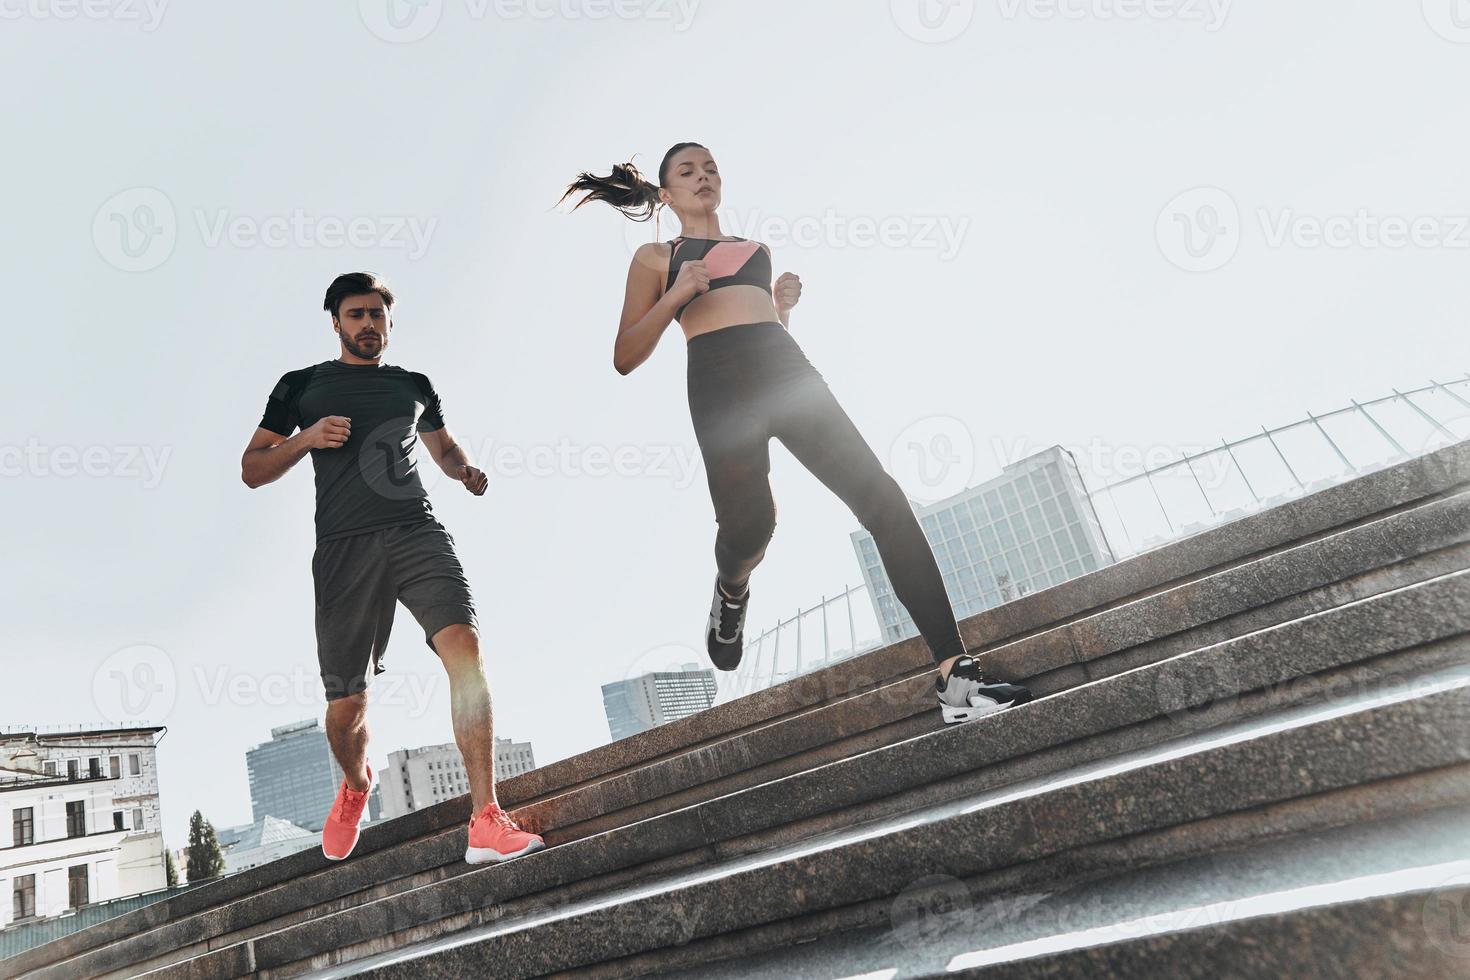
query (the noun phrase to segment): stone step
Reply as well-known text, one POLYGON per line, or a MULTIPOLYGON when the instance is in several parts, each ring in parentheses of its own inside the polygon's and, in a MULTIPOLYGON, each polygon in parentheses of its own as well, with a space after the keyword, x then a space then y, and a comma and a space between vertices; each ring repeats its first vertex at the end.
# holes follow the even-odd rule
MULTIPOLYGON (((1422 675, 1405 691, 1361 695, 1325 705, 1298 706, 1085 767, 763 853, 613 890, 547 909, 504 913, 499 922, 317 972, 321 976, 413 977, 483 975, 521 977, 591 965, 898 894, 911 883, 935 874, 965 877, 1027 863, 1092 844, 1172 829, 1202 853, 1214 848, 1210 819, 1248 813, 1256 824, 1270 809, 1309 800, 1308 812, 1331 812, 1333 795, 1357 789, 1390 806, 1403 801, 1399 788, 1407 777, 1424 776, 1443 791, 1463 789, 1470 774, 1470 664, 1422 675)), ((296 971, 256 967, 262 977, 293 975, 296 971)), ((538 855, 519 863, 521 874, 531 874, 538 855)))
MULTIPOLYGON (((734 944, 690 944, 665 957, 620 960, 568 974, 578 979, 649 976, 711 980, 833 980, 862 977, 892 980, 951 977, 989 978, 1120 976, 1281 978, 1470 977, 1470 933, 1463 928, 1462 902, 1470 898, 1470 799, 1462 803, 1377 819, 1364 811, 1351 824, 1250 842, 1231 836, 1207 855, 1160 861, 1155 854, 1124 864, 1113 854, 1110 868, 1072 866, 1024 889, 983 878, 967 880, 940 875, 914 882, 892 901, 875 904, 847 929, 807 943, 730 956, 734 944)), ((754 934, 740 937, 755 950, 754 934)))
POLYGON ((536 872, 512 876, 511 868, 482 870, 257 938, 248 960, 261 968, 282 968, 290 959, 332 951, 345 956, 411 929, 416 937, 459 928, 538 891, 537 902, 564 901, 629 876, 645 877, 673 864, 712 863, 864 821, 869 821, 1129 751, 1238 718, 1247 718, 1343 690, 1369 690, 1407 684, 1416 671, 1470 662, 1470 572, 1443 580, 1415 587, 1071 691, 1039 703, 857 757, 557 848, 536 872), (560 893, 547 897, 546 879, 561 883, 560 893), (1241 692, 1259 676, 1263 690, 1241 692))

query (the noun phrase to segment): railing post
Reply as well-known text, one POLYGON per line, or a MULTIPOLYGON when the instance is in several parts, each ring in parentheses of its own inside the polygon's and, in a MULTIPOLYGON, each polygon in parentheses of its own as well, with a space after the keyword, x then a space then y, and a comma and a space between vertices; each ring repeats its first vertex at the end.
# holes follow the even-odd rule
POLYGON ((1406 451, 1377 421, 1367 410, 1366 407, 1353 400, 1352 401, 1353 406, 1366 417, 1374 427, 1392 446, 1398 453, 1404 456, 1409 456, 1406 451))
MULTIPOLYGON (((1470 410, 1470 402, 1456 394, 1447 386, 1431 379, 1431 384, 1444 391, 1466 408, 1470 410)), ((1464 383, 1464 381, 1470 381, 1470 374, 1467 374, 1466 378, 1461 381, 1453 382, 1456 383, 1464 383)))
POLYGON ((1148 483, 1165 518, 1170 530, 1171 534, 1176 532, 1171 520, 1152 480, 1151 471, 1145 468, 1144 474, 1145 478, 1148 483))
POLYGON ((1332 448, 1339 457, 1343 464, 1355 473, 1359 472, 1358 468, 1349 461, 1322 426, 1316 416, 1308 411, 1308 417, 1312 422, 1319 432, 1332 448))
POLYGON ((1415 404, 1409 396, 1402 394, 1396 389, 1392 389, 1397 397, 1402 399, 1422 417, 1442 433, 1453 441, 1456 439, 1455 435, 1430 414, 1415 404))
POLYGON ((1231 459, 1246 485, 1254 500, 1257 504, 1261 503, 1261 499, 1254 489, 1238 460, 1234 455, 1231 446, 1226 441, 1222 439, 1222 445, 1231 459))
POLYGON ((1284 454, 1274 440, 1270 432, 1263 426, 1262 430, 1268 440, 1277 453, 1286 468, 1300 489, 1305 490, 1305 486, 1290 465, 1284 454))
MULTIPOLYGON (((855 628, 852 607, 851 595, 853 590, 845 585, 845 593, 847 609, 847 616, 849 624, 849 633, 851 649, 855 653, 856 645, 855 628)), ((881 639, 882 624, 880 622, 879 626, 881 639)))
POLYGON ((823 666, 830 664, 830 646, 828 632, 827 607, 827 601, 824 593, 821 602, 821 608, 823 632, 823 647, 824 649, 823 660, 823 666))
POLYGON ((1218 516, 1219 512, 1213 505, 1205 491, 1196 473, 1193 469, 1189 455, 1187 453, 1182 457, 1201 494, 1207 505, 1210 508, 1212 516, 1218 516))

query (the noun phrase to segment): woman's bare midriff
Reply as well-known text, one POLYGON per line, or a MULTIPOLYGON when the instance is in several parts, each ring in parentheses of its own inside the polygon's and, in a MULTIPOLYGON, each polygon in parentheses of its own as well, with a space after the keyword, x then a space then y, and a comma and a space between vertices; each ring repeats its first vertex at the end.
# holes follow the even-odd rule
POLYGON ((780 320, 770 292, 753 285, 731 285, 695 298, 685 310, 684 317, 680 324, 687 340, 699 335, 741 324, 780 320))

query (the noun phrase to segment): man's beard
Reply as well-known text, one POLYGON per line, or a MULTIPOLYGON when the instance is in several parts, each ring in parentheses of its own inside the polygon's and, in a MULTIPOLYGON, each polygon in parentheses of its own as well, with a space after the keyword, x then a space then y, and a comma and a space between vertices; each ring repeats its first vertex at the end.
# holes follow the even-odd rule
POLYGON ((369 360, 380 358, 386 346, 386 339, 374 334, 379 337, 379 342, 375 345, 376 351, 372 353, 367 352, 356 340, 344 333, 339 333, 340 339, 346 350, 354 356, 362 359, 369 360))

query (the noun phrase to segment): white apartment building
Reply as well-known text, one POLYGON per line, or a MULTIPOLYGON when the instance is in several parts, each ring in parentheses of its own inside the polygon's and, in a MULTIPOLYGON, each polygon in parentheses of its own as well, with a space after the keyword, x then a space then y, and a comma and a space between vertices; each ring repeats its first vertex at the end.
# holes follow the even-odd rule
MULTIPOLYGON (((392 818, 469 793, 469 782, 457 744, 446 743, 396 751, 389 754, 387 767, 380 776, 383 819, 392 818)), ((496 779, 507 778, 535 769, 532 743, 495 738, 496 779)))
POLYGON ((0 927, 25 919, 53 916, 91 903, 148 892, 167 887, 159 802, 155 737, 164 729, 150 727, 56 733, 18 732, 0 734, 0 927))

